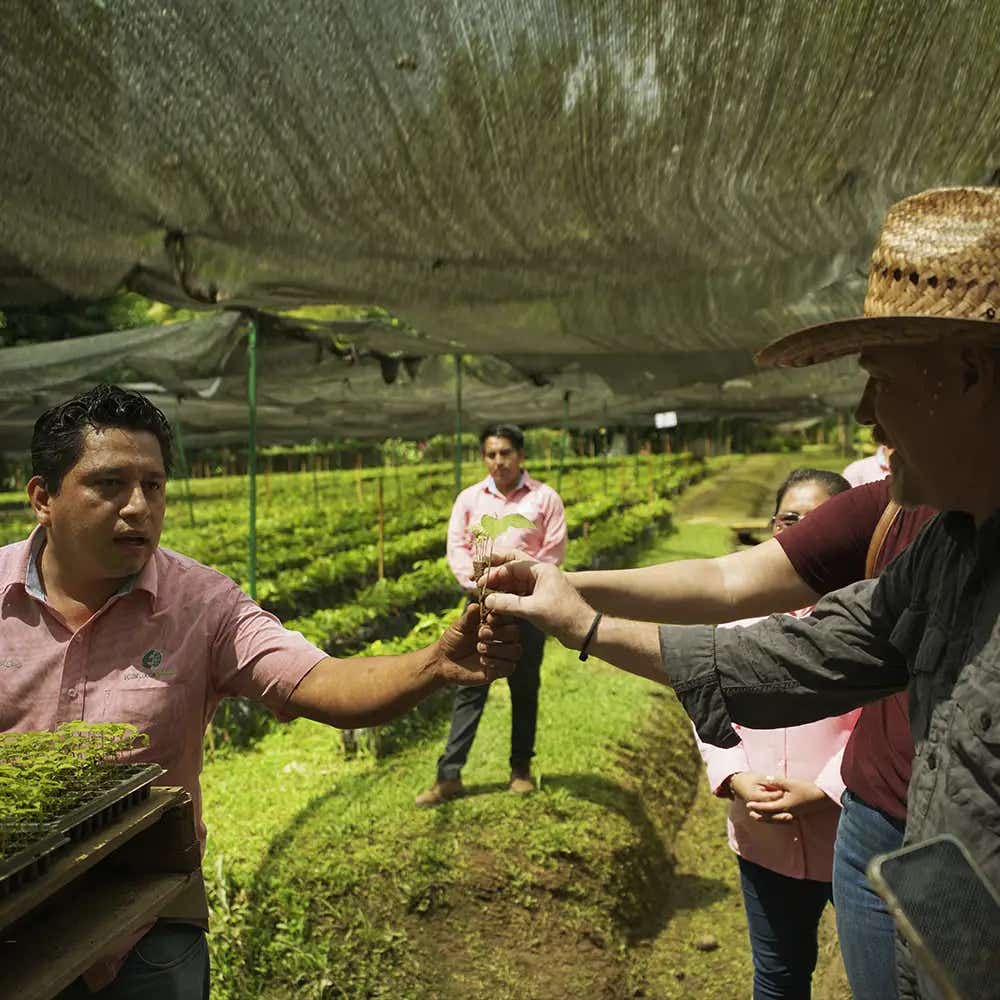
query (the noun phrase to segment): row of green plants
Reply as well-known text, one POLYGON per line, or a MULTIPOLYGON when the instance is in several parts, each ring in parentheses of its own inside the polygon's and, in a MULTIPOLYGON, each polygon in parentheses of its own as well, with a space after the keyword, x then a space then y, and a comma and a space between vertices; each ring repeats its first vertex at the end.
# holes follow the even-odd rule
MULTIPOLYGON (((420 647, 444 629, 440 614, 453 615, 457 586, 445 557, 415 563, 409 571, 365 585, 353 593, 351 600, 338 607, 322 608, 300 617, 286 619, 287 626, 298 631, 316 645, 334 656, 372 655, 420 647)), ((645 502, 634 488, 619 496, 592 495, 567 508, 567 527, 571 539, 567 548, 566 569, 577 569, 608 564, 655 531, 668 526, 671 507, 669 497, 726 460, 717 459, 708 463, 677 462, 664 463, 652 489, 663 495, 645 502)), ((210 749, 242 748, 256 741, 273 727, 270 714, 243 699, 226 699, 217 712, 209 738, 210 749)), ((407 729, 421 725, 420 713, 397 724, 407 729)), ((443 547, 443 524, 436 545, 443 547)))

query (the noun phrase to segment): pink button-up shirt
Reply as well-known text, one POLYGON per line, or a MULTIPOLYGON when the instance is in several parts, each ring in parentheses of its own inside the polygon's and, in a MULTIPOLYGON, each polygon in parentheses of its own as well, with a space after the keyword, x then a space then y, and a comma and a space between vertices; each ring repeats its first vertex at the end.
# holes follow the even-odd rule
MULTIPOLYGON (((741 798, 735 798, 730 806, 727 826, 729 843, 734 852, 751 862, 792 878, 831 881, 834 843, 844 785, 840 773, 842 753, 861 710, 856 710, 846 714, 799 726, 772 730, 758 730, 733 724, 741 742, 733 748, 719 748, 696 740, 707 769, 709 783, 713 792, 718 795, 727 778, 744 771, 811 781, 826 793, 828 800, 818 809, 788 823, 769 823, 752 820, 741 798)), ((762 619, 757 618, 728 623, 722 627, 747 626, 762 619)), ((806 617, 811 608, 795 614, 806 617)))
POLYGON ((498 490, 491 477, 465 489, 457 497, 451 514, 447 537, 447 558, 459 585, 465 590, 474 590, 473 571, 473 545, 471 526, 477 523, 483 514, 499 517, 518 512, 536 524, 533 530, 511 528, 501 536, 497 544, 504 548, 518 548, 541 561, 560 564, 565 556, 567 533, 564 507, 561 499, 554 489, 523 472, 517 488, 509 498, 498 490))
MULTIPOLYGON (((46 537, 43 529, 36 529, 28 540, 0 548, 0 731, 50 730, 65 721, 131 722, 150 737, 150 746, 131 752, 130 760, 159 762, 166 770, 161 783, 184 786, 192 795, 201 843, 205 841, 199 780, 205 730, 221 699, 226 695, 253 697, 284 718, 287 699, 304 676, 326 655, 254 603, 229 578, 182 555, 159 547, 144 568, 75 632, 44 599, 36 564, 46 537)), ((131 943, 87 977, 92 988, 113 977, 131 943)))
POLYGON ((879 445, 875 454, 852 462, 843 470, 843 475, 853 487, 882 480, 888 477, 891 472, 889 461, 889 454, 884 446, 879 445))

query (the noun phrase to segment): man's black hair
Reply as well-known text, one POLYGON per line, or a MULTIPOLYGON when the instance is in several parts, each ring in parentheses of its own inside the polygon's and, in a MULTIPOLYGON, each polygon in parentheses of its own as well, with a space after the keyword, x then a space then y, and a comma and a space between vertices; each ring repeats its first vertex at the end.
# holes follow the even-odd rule
POLYGON ((63 478, 81 457, 87 428, 117 427, 135 431, 145 431, 154 435, 160 444, 165 472, 169 475, 172 467, 172 434, 169 422, 162 411, 141 394, 112 385, 101 384, 45 411, 35 422, 31 444, 32 474, 42 478, 48 491, 54 494, 60 489, 63 478))
POLYGON ((793 486, 805 483, 814 482, 821 486, 831 497, 852 488, 850 483, 840 474, 826 470, 806 468, 799 468, 792 471, 777 490, 774 514, 778 514, 785 493, 793 486))
POLYGON ((524 450, 524 434, 521 428, 512 424, 499 423, 487 426, 480 434, 480 440, 481 450, 485 445, 485 441, 491 436, 507 438, 517 451, 524 450))

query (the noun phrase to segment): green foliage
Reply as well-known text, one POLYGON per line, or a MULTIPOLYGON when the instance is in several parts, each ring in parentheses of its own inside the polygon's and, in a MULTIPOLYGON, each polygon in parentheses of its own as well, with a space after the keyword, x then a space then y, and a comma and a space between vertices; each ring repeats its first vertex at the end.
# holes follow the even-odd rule
POLYGON ((10 854, 37 836, 39 826, 80 805, 113 771, 115 765, 132 750, 148 745, 149 739, 130 724, 102 724, 71 722, 62 724, 53 731, 0 733, 0 857, 10 854))
MULTIPOLYGON (((701 824, 691 873, 674 878, 675 843, 701 775, 685 715, 674 699, 629 674, 587 664, 551 642, 546 653, 539 725, 538 794, 524 799, 505 793, 511 704, 506 684, 495 684, 464 776, 470 795, 435 811, 413 810, 412 796, 431 781, 447 726, 444 715, 431 720, 389 760, 342 759, 334 733, 303 720, 271 732, 252 753, 208 764, 203 781, 209 841, 206 876, 212 909, 213 996, 287 998, 391 997, 406 1000, 535 1000, 558 996, 647 996, 727 1000, 740 994, 749 966, 735 867, 725 845, 724 815, 701 824), (704 927, 724 943, 704 967, 704 989, 688 990, 701 955, 690 946, 695 935, 673 938, 659 969, 647 969, 644 955, 692 908, 711 904, 711 925, 704 927), (700 862, 711 852, 708 874, 700 862)), ((723 554, 730 535, 722 525, 701 524, 657 536, 656 559, 723 554)), ((438 633, 445 619, 429 618, 402 643, 415 649, 438 633)), ((371 652, 391 652, 405 647, 394 642, 372 645, 371 652)))
POLYGON ((199 315, 189 310, 178 310, 126 290, 121 290, 111 296, 98 300, 84 300, 66 299, 40 306, 10 307, 5 308, 5 323, 0 326, 3 331, 3 346, 8 346, 64 339, 187 320, 199 315))

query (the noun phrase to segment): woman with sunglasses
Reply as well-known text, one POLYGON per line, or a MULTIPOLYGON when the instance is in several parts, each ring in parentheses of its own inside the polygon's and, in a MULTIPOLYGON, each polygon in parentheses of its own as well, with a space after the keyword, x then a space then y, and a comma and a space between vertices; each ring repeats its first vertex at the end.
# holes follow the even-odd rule
MULTIPOLYGON (((832 902, 831 880, 834 844, 844 786, 840 776, 841 756, 859 712, 786 729, 756 730, 734 726, 742 742, 727 750, 698 742, 714 794, 732 799, 728 822, 729 844, 737 853, 754 965, 754 1000, 808 999, 817 958, 817 926, 827 902, 832 902)), ((796 469, 778 489, 771 531, 775 535, 808 515, 835 494, 850 490, 850 484, 840 475, 823 470, 796 469)), ((747 626, 759 618, 727 623, 733 627, 747 626)), ((811 609, 807 608, 793 613, 804 618, 811 609)))

